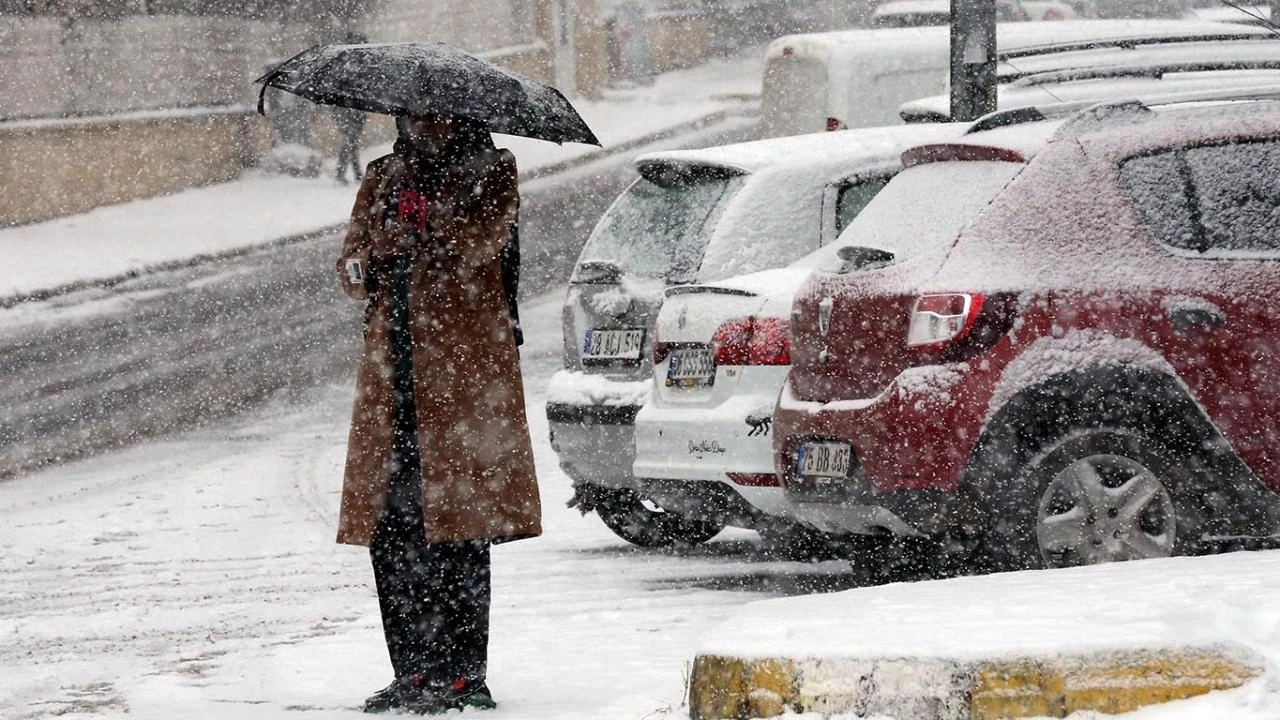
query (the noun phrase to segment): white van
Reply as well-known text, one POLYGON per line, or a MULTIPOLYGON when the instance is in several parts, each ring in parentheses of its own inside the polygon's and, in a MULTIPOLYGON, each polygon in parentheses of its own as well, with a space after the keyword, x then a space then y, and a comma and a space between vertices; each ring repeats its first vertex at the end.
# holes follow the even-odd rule
MULTIPOLYGON (((760 129, 762 138, 897 123, 903 102, 944 92, 948 74, 949 30, 946 26, 846 31, 785 36, 774 41, 767 50, 763 81, 760 129)), ((1271 32, 1264 28, 1235 24, 1176 20, 1076 20, 1047 23, 1013 23, 997 25, 997 44, 1001 58, 1084 46, 1161 38, 1243 38, 1271 32)))

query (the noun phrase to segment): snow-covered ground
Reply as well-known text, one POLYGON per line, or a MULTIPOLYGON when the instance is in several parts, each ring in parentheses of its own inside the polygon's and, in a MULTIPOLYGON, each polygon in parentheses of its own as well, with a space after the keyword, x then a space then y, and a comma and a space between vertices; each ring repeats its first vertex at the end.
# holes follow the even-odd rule
MULTIPOLYGON (((207 718, 350 717, 365 695, 387 683, 389 671, 366 551, 333 544, 352 387, 345 383, 320 391, 311 403, 276 407, 255 417, 0 483, 0 717, 207 718)), ((531 338, 524 351, 531 423, 546 517, 546 536, 495 549, 490 683, 501 704, 494 719, 638 718, 681 714, 688 668, 700 633, 756 594, 698 589, 697 583, 742 573, 842 573, 840 563, 810 566, 760 562, 752 556, 753 533, 731 533, 693 556, 637 551, 616 538, 595 518, 564 507, 571 490, 545 438, 544 387, 559 354, 559 297, 553 294, 525 306, 531 338)))
MULTIPOLYGON (((387 682, 389 672, 366 552, 332 543, 352 388, 344 382, 321 390, 306 403, 276 406, 249 418, 0 483, 0 718, 352 718, 363 696, 387 682)), ((940 650, 963 656, 982 651, 997 634, 1065 648, 1084 639, 1215 638, 1245 643, 1271 661, 1280 656, 1280 553, 1257 553, 871 588, 743 606, 787 584, 853 585, 841 563, 806 565, 761 560, 753 533, 728 531, 705 548, 683 555, 633 549, 610 534, 597 519, 563 507, 571 489, 547 442, 543 407, 547 380, 558 364, 560 295, 553 293, 524 305, 530 340, 522 352, 546 523, 545 536, 496 548, 490 682, 501 703, 493 720, 687 717, 684 700, 690 663, 699 648, 757 651, 777 639, 778 646, 830 654, 859 644, 876 651, 940 650), (746 592, 760 577, 777 581, 768 592, 746 592), (1053 627, 1036 626, 1049 612, 1053 627)), ((1198 718, 1274 719, 1280 716, 1280 689, 1262 679, 1244 688, 1132 714, 1143 720, 1198 718)))

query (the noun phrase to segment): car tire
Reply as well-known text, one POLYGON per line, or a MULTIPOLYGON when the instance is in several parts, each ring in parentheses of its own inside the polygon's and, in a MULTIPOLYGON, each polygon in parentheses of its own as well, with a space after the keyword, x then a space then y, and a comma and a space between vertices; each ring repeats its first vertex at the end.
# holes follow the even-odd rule
POLYGON ((699 545, 709 540, 723 530, 726 525, 723 521, 687 517, 648 506, 637 492, 629 489, 607 490, 607 496, 599 498, 595 507, 597 513, 606 526, 619 537, 636 546, 650 548, 699 545))
POLYGON ((1199 546, 1200 512, 1185 492, 1192 484, 1181 474, 1191 458, 1131 431, 1111 428, 1075 429, 1020 452, 1012 470, 993 490, 991 504, 992 519, 983 540, 983 558, 995 570, 1066 567, 1195 553, 1199 546))

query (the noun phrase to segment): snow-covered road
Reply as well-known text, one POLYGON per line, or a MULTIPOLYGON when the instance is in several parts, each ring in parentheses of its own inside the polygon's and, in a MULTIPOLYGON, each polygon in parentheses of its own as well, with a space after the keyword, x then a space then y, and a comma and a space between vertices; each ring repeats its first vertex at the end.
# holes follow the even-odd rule
MULTIPOLYGON (((301 404, 277 405, 252 417, 1 482, 0 488, 0 718, 73 717, 200 718, 351 717, 362 698, 390 679, 368 560, 363 549, 337 546, 333 539, 351 393, 345 377, 301 404)), ((546 517, 545 537, 496 548, 490 682, 501 704, 494 720, 682 717, 687 669, 702 631, 738 605, 770 594, 709 588, 752 586, 752 578, 801 576, 838 587, 847 581, 843 564, 771 563, 758 557, 754 533, 731 531, 693 555, 639 551, 616 539, 597 519, 563 507, 571 490, 549 447, 542 409, 546 379, 559 364, 559 292, 524 304, 530 339, 523 352, 529 408, 546 517)))
MULTIPOLYGON (((369 564, 363 549, 337 546, 333 539, 352 388, 350 378, 340 378, 305 398, 284 399, 246 418, 0 482, 0 719, 63 717, 170 719, 356 718, 362 698, 390 680, 369 564)), ((687 719, 686 685, 693 655, 743 603, 793 592, 848 589, 858 583, 843 563, 797 564, 763 558, 754 532, 729 531, 696 552, 638 551, 615 538, 597 519, 563 507, 571 488, 548 444, 543 404, 547 379, 560 366, 559 291, 522 304, 529 339, 522 351, 534 444, 545 508, 546 535, 495 549, 490 684, 501 703, 492 720, 687 719)), ((1273 565, 1271 552, 1096 569, 1099 575, 1116 572, 1187 590, 1183 605, 1240 589, 1224 610, 1204 609, 1230 626, 1225 636, 1255 647, 1271 661, 1277 643, 1272 599, 1249 569, 1273 565), (1155 577, 1174 564, 1188 572, 1186 579, 1155 577)), ((1280 716, 1275 683, 1264 678, 1236 691, 1138 711, 1132 719, 1233 718, 1261 720, 1280 716)), ((971 589, 967 607, 990 595, 993 584, 974 577, 953 586, 971 589)), ((965 645, 961 631, 939 618, 937 643, 965 645)), ((888 587, 857 595, 873 605, 906 596, 888 587)), ((845 618, 855 599, 830 598, 841 608, 807 613, 845 618)), ((1098 604, 1112 602, 1104 591, 1088 595, 1098 604)), ((785 617, 758 622, 781 626, 785 617)), ((895 637, 887 625, 879 637, 895 637)))

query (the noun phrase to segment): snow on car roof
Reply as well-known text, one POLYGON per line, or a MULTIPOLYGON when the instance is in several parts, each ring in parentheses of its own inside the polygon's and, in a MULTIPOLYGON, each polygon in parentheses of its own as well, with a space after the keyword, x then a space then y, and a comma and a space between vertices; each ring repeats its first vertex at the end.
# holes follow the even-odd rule
MULTIPOLYGON (((1213 37, 1244 37, 1272 34, 1270 29, 1238 24, 1180 20, 1125 19, 1121 20, 1069 20, 1046 23, 1002 23, 997 26, 997 46, 1002 51, 1021 51, 1029 48, 1069 46, 1091 41, 1110 42, 1158 37, 1164 38, 1213 37)), ((949 28, 942 26, 912 28, 864 29, 790 35, 772 41, 766 52, 767 59, 794 54, 828 58, 844 55, 865 56, 871 46, 899 49, 912 46, 921 51, 940 48, 945 52, 949 45, 949 28)))
POLYGON ((693 150, 666 151, 642 155, 635 161, 637 166, 655 163, 676 163, 722 168, 742 173, 754 173, 771 168, 803 165, 839 167, 848 165, 851 157, 892 161, 906 148, 916 144, 958 136, 965 130, 965 124, 936 124, 932 125, 904 125, 810 134, 767 139, 693 150))
POLYGON ((1274 62, 1280 54, 1280 39, 1271 34, 1245 38, 1208 40, 1201 37, 1171 39, 1165 42, 1136 45, 1109 46, 1027 55, 1007 59, 1001 63, 998 72, 1001 81, 1009 81, 1045 73, 1080 72, 1086 69, 1154 67, 1184 65, 1191 63, 1239 63, 1244 65, 1274 62))
POLYGON ((892 14, 939 13, 949 15, 950 11, 950 4, 948 0, 888 0, 877 5, 872 14, 875 17, 892 14))
POLYGON ((1125 155, 1139 153, 1155 148, 1192 145, 1233 137, 1280 136, 1280 99, 1152 105, 1149 112, 1134 112, 1128 120, 1099 124, 1075 133, 1076 138, 1094 148, 1108 150, 1125 155))

